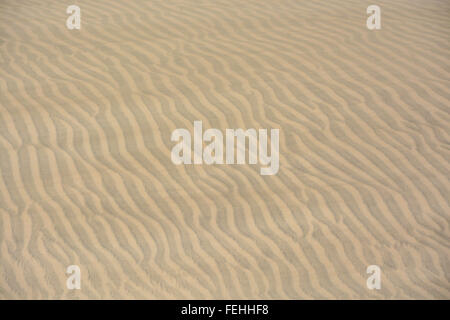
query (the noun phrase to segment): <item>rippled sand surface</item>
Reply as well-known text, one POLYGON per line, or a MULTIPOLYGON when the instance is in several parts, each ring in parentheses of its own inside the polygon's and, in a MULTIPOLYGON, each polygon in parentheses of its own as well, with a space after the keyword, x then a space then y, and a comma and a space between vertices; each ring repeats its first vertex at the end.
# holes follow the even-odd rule
POLYGON ((231 0, 113 1, 0 0, 0 299, 210 298, 299 299, 450 298, 450 179, 450 3, 445 0, 380 0, 382 28, 371 32, 366 26, 368 1, 231 0), (256 165, 174 165, 171 160, 171 132, 177 128, 192 130, 194 120, 202 120, 204 128, 278 128, 280 132, 280 170, 275 176, 261 176, 256 165), (81 267, 81 290, 67 290, 65 270, 70 264, 81 267), (368 290, 366 267, 377 264, 382 270, 382 290, 368 290), (66 29, 67 7, 73 3, 81 7, 81 30, 66 29))

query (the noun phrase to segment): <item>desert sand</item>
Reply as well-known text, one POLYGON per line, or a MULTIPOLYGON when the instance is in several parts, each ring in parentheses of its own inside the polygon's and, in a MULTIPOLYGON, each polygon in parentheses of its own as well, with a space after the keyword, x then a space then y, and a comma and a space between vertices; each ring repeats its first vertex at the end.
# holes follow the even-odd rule
POLYGON ((0 5, 0 299, 450 299, 450 2, 446 0, 309 1, 291 0, 237 0, 119 1, 1 0, 0 5), (275 128, 280 130, 280 167, 277 175, 261 176, 257 165, 175 165, 171 160, 171 133, 177 128, 191 129, 195 120, 202 120, 204 128, 275 128), (381 7, 381 30, 368 30, 366 8, 373 3, 381 7), (81 30, 68 30, 66 8, 73 3, 81 8, 81 30), (366 285, 368 265, 378 265, 381 270, 381 290, 369 290, 366 285), (66 268, 74 264, 81 268, 81 290, 68 290, 66 268))

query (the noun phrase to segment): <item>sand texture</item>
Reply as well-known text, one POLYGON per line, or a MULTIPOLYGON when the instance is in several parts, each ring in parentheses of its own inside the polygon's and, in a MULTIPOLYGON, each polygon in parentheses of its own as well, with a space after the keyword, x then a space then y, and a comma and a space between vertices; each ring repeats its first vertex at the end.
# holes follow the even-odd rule
POLYGON ((120 1, 0 0, 0 299, 248 299, 450 299, 450 2, 446 0, 309 1, 291 0, 208 0, 120 1), (280 129, 280 167, 277 175, 260 175, 260 165, 175 165, 171 160, 171 133, 179 127, 192 131, 194 120, 202 120, 204 128, 280 129), (382 30, 368 30, 366 8, 373 3, 381 7, 382 30), (81 270, 81 290, 66 289, 66 267, 77 264, 81 270), (368 265, 379 265, 382 273, 381 290, 369 290, 366 285, 368 265), (81 30, 68 30, 66 8, 73 3, 81 8, 81 30))

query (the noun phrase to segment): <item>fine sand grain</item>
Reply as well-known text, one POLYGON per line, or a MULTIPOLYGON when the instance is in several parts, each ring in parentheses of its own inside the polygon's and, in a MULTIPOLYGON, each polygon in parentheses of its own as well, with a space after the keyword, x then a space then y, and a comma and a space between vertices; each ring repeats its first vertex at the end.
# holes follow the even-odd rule
POLYGON ((225 0, 127 1, 0 0, 0 299, 210 298, 303 299, 450 298, 450 2, 446 0, 376 0, 381 9, 382 30, 369 31, 366 26, 366 8, 376 1, 225 0), (177 128, 192 130, 194 120, 202 120, 204 128, 276 128, 280 130, 280 170, 275 176, 261 176, 256 165, 174 165, 171 160, 171 132, 177 128), (378 265, 382 272, 382 290, 369 290, 366 285, 368 265, 378 265), (81 267, 81 290, 66 289, 66 269, 70 264, 81 267), (66 8, 73 3, 81 7, 81 30, 68 30, 66 8))

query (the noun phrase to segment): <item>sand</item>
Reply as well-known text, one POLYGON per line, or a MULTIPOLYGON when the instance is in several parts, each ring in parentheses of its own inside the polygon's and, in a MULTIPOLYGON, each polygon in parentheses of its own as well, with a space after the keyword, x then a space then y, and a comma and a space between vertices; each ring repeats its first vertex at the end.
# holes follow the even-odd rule
POLYGON ((450 299, 450 144, 450 3, 445 0, 348 1, 248 0, 111 1, 1 0, 0 5, 0 299, 381 299, 450 299), (204 128, 280 129, 280 168, 276 175, 262 176, 255 165, 175 165, 171 160, 171 134, 177 127, 192 130, 195 120, 202 120, 204 128), (366 29, 367 7, 373 3, 381 6, 381 30, 366 29), (66 8, 73 3, 81 8, 81 30, 68 30, 66 8), (368 265, 378 265, 381 270, 381 290, 369 290, 366 285, 368 265), (77 264, 81 270, 81 290, 68 290, 66 267, 77 264))

